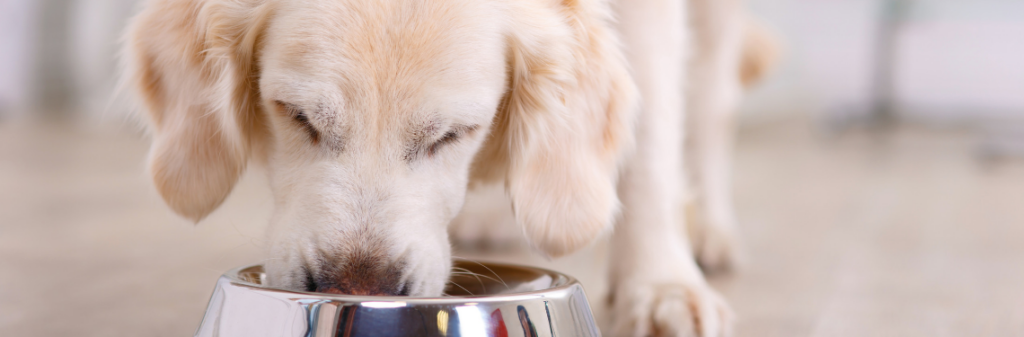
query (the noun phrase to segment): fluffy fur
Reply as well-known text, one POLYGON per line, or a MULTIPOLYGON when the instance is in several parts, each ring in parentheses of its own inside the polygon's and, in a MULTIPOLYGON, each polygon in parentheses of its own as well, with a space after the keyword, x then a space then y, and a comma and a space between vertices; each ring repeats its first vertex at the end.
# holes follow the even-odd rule
MULTIPOLYGON (((706 285, 689 247, 679 210, 690 190, 684 157, 684 83, 691 80, 690 111, 727 116, 738 96, 742 23, 732 1, 637 0, 613 5, 600 0, 352 0, 153 0, 133 22, 127 34, 127 77, 144 104, 154 142, 148 164, 156 187, 172 210, 197 222, 220 205, 251 160, 266 165, 276 204, 269 229, 268 281, 273 286, 340 293, 439 296, 452 268, 447 224, 458 214, 469 185, 504 184, 516 220, 533 246, 552 257, 578 250, 620 220, 613 236, 616 253, 612 262, 616 335, 722 335, 729 330, 728 306, 706 285), (688 31, 694 32, 694 68, 708 70, 687 74, 688 31), (689 25, 686 8, 696 17, 713 15, 689 25)), ((714 195, 723 180, 712 163, 698 174, 695 200, 709 200, 699 255, 731 255, 733 238, 728 196, 714 195)), ((720 140, 696 146, 721 155, 720 140)))

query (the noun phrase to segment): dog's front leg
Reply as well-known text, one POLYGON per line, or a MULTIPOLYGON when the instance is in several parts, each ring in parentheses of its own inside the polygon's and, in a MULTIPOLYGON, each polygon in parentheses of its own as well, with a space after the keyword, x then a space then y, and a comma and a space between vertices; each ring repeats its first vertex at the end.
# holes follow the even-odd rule
POLYGON ((687 143, 686 154, 691 196, 687 206, 690 234, 696 257, 705 271, 732 269, 739 261, 739 245, 731 193, 732 145, 734 133, 733 116, 741 98, 741 56, 744 51, 744 20, 741 4, 734 0, 692 0, 691 7, 693 49, 688 76, 687 143))
POLYGON ((638 122, 636 153, 629 159, 620 182, 619 192, 623 207, 622 217, 612 238, 611 275, 611 313, 613 320, 612 336, 697 336, 714 337, 727 335, 731 325, 731 312, 719 295, 709 287, 695 261, 683 227, 679 209, 685 189, 684 158, 684 91, 686 38, 685 1, 637 0, 618 3, 620 29, 643 101, 643 111, 638 122))
MULTIPOLYGON (((620 197, 623 204, 622 217, 611 239, 611 311, 613 322, 612 336, 699 336, 710 337, 727 336, 731 327, 732 314, 728 306, 716 292, 709 287, 696 263, 684 229, 678 207, 682 192, 681 161, 681 139, 677 142, 679 130, 669 130, 647 114, 640 126, 637 153, 630 161, 620 183, 620 197)), ((679 119, 669 118, 672 123, 679 119)))

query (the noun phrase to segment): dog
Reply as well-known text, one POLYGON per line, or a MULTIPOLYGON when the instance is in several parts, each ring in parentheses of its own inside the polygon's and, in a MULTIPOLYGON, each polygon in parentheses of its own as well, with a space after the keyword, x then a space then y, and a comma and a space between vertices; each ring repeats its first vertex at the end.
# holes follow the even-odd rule
POLYGON ((152 0, 127 29, 125 56, 126 83, 135 88, 153 140, 147 166, 158 192, 173 211, 197 223, 221 204, 250 162, 266 167, 275 202, 268 233, 267 283, 273 287, 340 294, 441 296, 451 271, 451 246, 446 228, 459 213, 469 186, 500 183, 511 202, 514 218, 535 250, 554 258, 570 253, 609 233, 613 249, 611 263, 613 335, 728 336, 733 320, 727 303, 707 285, 699 265, 724 268, 735 260, 736 237, 728 191, 728 125, 746 77, 758 77, 756 56, 751 74, 742 74, 746 23, 738 0, 640 0, 611 3, 600 0, 152 0))

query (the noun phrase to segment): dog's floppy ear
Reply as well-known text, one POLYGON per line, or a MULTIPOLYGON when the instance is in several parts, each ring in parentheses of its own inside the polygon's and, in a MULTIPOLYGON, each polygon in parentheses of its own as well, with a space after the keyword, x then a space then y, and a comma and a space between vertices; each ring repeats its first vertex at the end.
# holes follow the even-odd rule
POLYGON ((149 169, 157 189, 170 207, 179 214, 194 221, 199 221, 221 204, 245 169, 256 134, 262 130, 258 112, 260 99, 256 87, 254 51, 259 35, 259 27, 268 15, 260 0, 232 1, 158 0, 152 2, 133 21, 127 32, 125 58, 126 84, 135 88, 148 117, 148 121, 153 140, 149 161, 149 169))
POLYGON ((515 216, 533 246, 552 256, 560 256, 577 250, 611 227, 619 209, 616 187, 620 162, 624 151, 632 148, 633 127, 637 106, 637 90, 629 74, 615 34, 611 31, 608 12, 599 1, 581 5, 576 1, 547 2, 543 5, 532 5, 525 1, 515 1, 510 6, 508 61, 509 90, 495 119, 490 138, 476 158, 473 178, 485 180, 503 179, 513 204, 515 216))

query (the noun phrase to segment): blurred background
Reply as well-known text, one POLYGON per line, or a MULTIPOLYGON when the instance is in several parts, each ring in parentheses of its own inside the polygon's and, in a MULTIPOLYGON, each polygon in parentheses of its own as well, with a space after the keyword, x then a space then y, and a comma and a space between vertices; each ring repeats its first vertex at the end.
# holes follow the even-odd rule
MULTIPOLYGON (((734 186, 747 260, 737 273, 712 276, 711 283, 727 297, 740 317, 737 334, 745 336, 1024 336, 1024 103, 1024 0, 747 0, 751 11, 780 37, 782 63, 750 93, 740 112, 734 186)), ((226 269, 263 260, 263 230, 272 204, 260 168, 252 168, 223 207, 197 226, 174 216, 162 203, 143 172, 148 140, 116 95, 118 36, 137 5, 135 0, 0 0, 0 336, 178 336, 191 334, 197 326, 216 279, 226 269)), ((603 241, 583 252, 550 262, 521 249, 499 252, 456 252, 462 256, 532 263, 566 271, 583 279, 598 313, 606 289, 603 241)))

